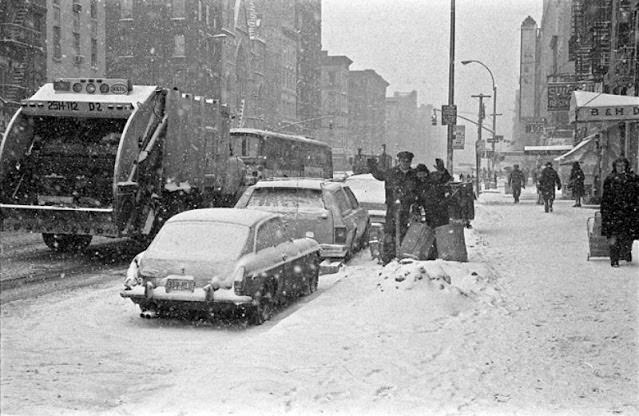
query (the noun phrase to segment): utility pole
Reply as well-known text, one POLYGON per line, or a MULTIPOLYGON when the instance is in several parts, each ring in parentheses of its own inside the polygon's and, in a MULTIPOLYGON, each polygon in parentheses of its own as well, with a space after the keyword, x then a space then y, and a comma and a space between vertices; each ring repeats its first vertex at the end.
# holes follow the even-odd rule
MULTIPOLYGON (((454 74, 455 40, 455 0, 451 0, 451 10, 450 33, 449 64, 449 81, 448 104, 450 107, 454 106, 454 74)), ((447 168, 452 175, 453 173, 453 145, 455 124, 447 124, 447 168)))
POLYGON ((479 98, 478 125, 477 140, 475 144, 476 156, 476 175, 475 182, 477 196, 481 193, 480 186, 480 180, 481 158, 481 153, 478 148, 482 143, 482 126, 485 115, 483 101, 484 98, 490 98, 490 95, 484 95, 483 93, 478 95, 472 95, 471 98, 479 98))

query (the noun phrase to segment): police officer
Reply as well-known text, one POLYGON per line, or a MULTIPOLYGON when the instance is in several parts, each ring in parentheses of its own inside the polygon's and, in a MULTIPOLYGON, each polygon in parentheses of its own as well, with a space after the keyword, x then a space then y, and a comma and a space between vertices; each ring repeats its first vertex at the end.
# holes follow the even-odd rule
POLYGON ((407 151, 402 151, 397 154, 397 158, 398 162, 397 166, 385 170, 379 169, 375 159, 368 159, 369 170, 375 179, 385 182, 385 202, 387 209, 384 230, 384 243, 382 257, 383 264, 389 263, 396 255, 396 231, 399 227, 399 241, 402 240, 407 231, 410 214, 410 210, 411 204, 415 202, 416 196, 415 192, 417 180, 415 169, 410 168, 414 154, 407 151))

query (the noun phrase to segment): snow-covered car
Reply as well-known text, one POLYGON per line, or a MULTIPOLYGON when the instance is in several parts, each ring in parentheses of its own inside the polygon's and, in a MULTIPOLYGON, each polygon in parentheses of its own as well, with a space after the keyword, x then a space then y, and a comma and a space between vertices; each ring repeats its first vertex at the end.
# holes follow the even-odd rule
POLYGON ((318 178, 278 178, 261 181, 246 189, 234 207, 280 213, 294 231, 294 235, 300 237, 311 231, 314 238, 321 244, 321 257, 342 259, 348 257, 368 243, 370 224, 368 213, 359 203, 352 191, 342 183, 318 178))
POLYGON ((320 245, 312 238, 291 238, 280 215, 263 211, 243 210, 231 208, 208 208, 188 211, 175 215, 166 222, 146 250, 136 256, 129 267, 124 283, 125 288, 120 293, 122 297, 130 299, 141 307, 141 317, 154 318, 163 312, 186 311, 201 312, 211 315, 224 311, 239 311, 246 315, 251 323, 260 324, 269 319, 272 314, 274 305, 283 303, 290 297, 310 294, 316 290, 318 283, 320 256, 320 245))
POLYGON ((369 243, 372 257, 379 259, 383 249, 384 233, 384 227, 386 214, 385 195, 385 187, 384 182, 376 179, 370 174, 359 174, 349 176, 344 179, 344 184, 350 188, 356 197, 362 207, 366 209, 370 217, 371 225, 369 237, 370 239, 369 243))

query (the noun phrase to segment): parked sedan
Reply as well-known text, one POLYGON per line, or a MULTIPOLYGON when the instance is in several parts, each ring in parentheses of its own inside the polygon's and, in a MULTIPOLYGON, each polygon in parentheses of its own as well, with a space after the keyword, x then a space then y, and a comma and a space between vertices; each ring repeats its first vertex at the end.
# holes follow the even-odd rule
POLYGON ((381 260, 381 253, 383 249, 384 235, 384 227, 386 215, 385 194, 385 186, 383 181, 379 181, 370 174, 360 174, 348 176, 344 180, 344 184, 350 188, 363 208, 367 209, 371 223, 370 237, 369 245, 372 257, 381 260))
POLYGON ((324 179, 300 178, 280 178, 261 181, 247 189, 236 204, 236 208, 247 208, 253 210, 260 210, 282 214, 297 236, 303 236, 312 231, 314 237, 320 244, 322 258, 347 258, 356 251, 367 244, 370 227, 370 221, 367 211, 361 207, 357 199, 349 187, 340 182, 336 182, 324 179))
POLYGON ((320 245, 312 238, 290 238, 281 217, 273 213, 225 208, 209 208, 188 211, 175 215, 167 221, 146 250, 135 257, 128 270, 121 296, 130 299, 141 307, 141 317, 154 318, 160 313, 181 310, 203 312, 210 315, 231 309, 246 313, 253 324, 260 324, 271 317, 274 305, 285 302, 290 297, 311 294, 318 286, 320 245))

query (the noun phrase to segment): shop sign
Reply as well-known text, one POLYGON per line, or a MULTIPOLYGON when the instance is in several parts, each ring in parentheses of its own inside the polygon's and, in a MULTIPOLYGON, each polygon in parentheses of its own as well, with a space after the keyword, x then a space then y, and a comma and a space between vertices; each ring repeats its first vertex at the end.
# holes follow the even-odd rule
POLYGON ((454 134, 452 145, 453 150, 454 149, 464 149, 465 143, 465 125, 455 125, 453 134, 454 134))
POLYGON ((581 88, 582 84, 578 83, 564 82, 549 82, 547 87, 548 97, 548 111, 568 111, 570 107, 570 101, 572 92, 581 88))

